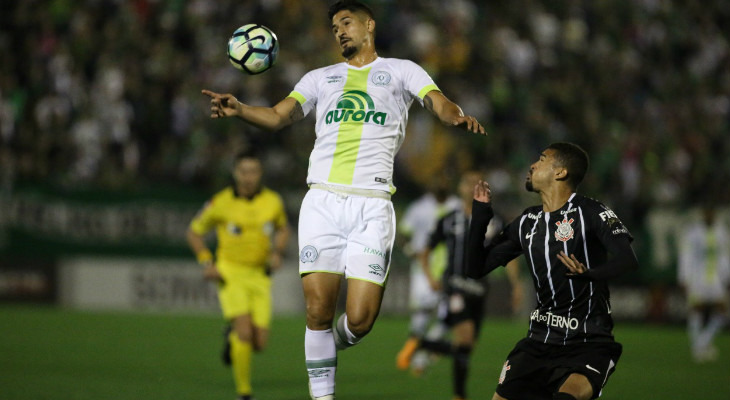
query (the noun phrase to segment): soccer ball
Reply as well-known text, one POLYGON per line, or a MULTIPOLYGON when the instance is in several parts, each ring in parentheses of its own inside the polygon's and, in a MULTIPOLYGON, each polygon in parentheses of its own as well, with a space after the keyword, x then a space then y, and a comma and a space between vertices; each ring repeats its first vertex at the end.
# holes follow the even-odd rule
POLYGON ((249 74, 258 74, 264 72, 273 66, 278 54, 279 46, 278 40, 273 31, 263 25, 257 24, 246 24, 237 29, 229 40, 227 53, 230 61, 236 68, 249 74))

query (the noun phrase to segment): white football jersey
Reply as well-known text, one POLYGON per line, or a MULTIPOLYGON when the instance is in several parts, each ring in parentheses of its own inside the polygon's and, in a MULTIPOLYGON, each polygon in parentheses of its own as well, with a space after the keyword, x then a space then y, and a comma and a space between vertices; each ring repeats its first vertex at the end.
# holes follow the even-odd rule
POLYGON ((678 265, 678 282, 684 285, 687 291, 688 300, 692 303, 697 302, 725 301, 728 292, 727 288, 730 283, 730 233, 722 222, 716 222, 710 226, 705 225, 702 221, 696 221, 685 228, 680 238, 678 265))
POLYGON ((408 117, 408 109, 415 98, 422 104, 424 96, 432 90, 439 90, 430 77, 423 69, 412 61, 392 58, 379 58, 360 69, 344 62, 310 71, 299 81, 290 95, 301 104, 305 116, 316 108, 316 140, 310 156, 307 183, 319 183, 385 191, 395 193, 395 187, 392 181, 394 157, 403 141, 408 117))
POLYGON ((447 198, 443 203, 439 203, 435 196, 431 193, 427 193, 408 206, 402 218, 399 222, 398 229, 403 233, 411 237, 409 244, 413 252, 418 253, 422 252, 427 246, 429 238, 439 219, 451 211, 456 210, 462 207, 462 201, 458 196, 452 195, 447 198))

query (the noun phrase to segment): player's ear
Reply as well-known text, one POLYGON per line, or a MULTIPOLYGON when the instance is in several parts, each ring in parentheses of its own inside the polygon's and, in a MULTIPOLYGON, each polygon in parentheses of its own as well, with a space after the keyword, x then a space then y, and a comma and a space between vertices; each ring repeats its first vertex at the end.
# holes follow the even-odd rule
POLYGON ((375 31, 375 21, 372 19, 370 17, 367 21, 367 29, 369 33, 374 33, 375 31))
POLYGON ((560 167, 555 170, 555 179, 559 181, 562 181, 567 180, 568 176, 568 170, 564 167, 560 167))

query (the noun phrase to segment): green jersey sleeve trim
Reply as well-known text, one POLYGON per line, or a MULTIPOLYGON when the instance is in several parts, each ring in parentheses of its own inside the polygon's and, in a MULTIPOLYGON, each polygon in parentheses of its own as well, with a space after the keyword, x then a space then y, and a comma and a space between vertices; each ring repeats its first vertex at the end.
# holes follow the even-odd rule
POLYGON ((293 91, 287 96, 293 98, 299 102, 302 106, 306 101, 306 100, 304 96, 298 92, 294 91, 293 91))
POLYGON ((424 98, 426 94, 433 90, 440 91, 440 90, 437 85, 433 84, 429 84, 420 90, 418 94, 418 97, 422 99, 424 98))

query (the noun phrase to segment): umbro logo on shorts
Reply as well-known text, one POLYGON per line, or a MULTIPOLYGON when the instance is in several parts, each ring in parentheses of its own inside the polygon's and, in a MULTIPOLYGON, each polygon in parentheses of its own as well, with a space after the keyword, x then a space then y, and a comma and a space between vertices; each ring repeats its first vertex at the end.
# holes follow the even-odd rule
POLYGON ((380 264, 370 264, 369 266, 371 269, 370 274, 379 275, 377 276, 382 276, 384 271, 383 266, 382 268, 380 264))

